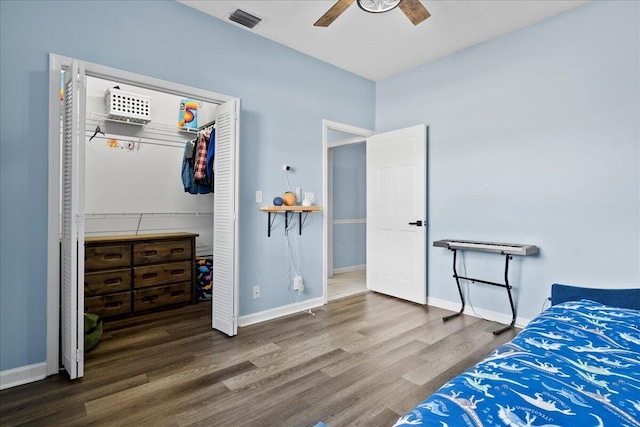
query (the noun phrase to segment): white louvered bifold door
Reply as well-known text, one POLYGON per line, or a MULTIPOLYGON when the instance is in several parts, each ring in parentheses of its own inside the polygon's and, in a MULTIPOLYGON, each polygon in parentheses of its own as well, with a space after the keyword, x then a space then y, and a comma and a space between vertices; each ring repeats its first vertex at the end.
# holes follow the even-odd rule
POLYGON ((238 128, 237 114, 238 102, 233 100, 219 106, 216 111, 214 194, 213 243, 213 279, 212 302, 212 327, 230 336, 237 335, 238 279, 237 250, 238 230, 237 214, 238 198, 238 128))
POLYGON ((63 128, 62 166, 63 170, 62 195, 61 310, 62 362, 71 379, 83 377, 84 329, 84 233, 83 226, 84 200, 84 175, 83 171, 85 112, 84 77, 84 65, 73 60, 72 66, 65 73, 63 128))

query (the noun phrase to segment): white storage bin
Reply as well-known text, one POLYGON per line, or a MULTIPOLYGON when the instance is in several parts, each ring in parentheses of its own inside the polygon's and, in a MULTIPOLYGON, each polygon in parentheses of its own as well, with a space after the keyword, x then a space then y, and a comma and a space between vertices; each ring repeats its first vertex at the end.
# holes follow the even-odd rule
POLYGON ((106 101, 107 112, 109 119, 131 123, 141 124, 145 124, 151 121, 150 107, 151 97, 123 91, 119 89, 111 88, 106 91, 105 97, 106 101))

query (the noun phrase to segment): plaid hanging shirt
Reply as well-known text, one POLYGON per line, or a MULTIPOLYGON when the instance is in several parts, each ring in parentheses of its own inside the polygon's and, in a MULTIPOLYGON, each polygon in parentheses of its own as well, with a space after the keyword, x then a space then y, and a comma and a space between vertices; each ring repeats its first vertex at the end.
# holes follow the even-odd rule
POLYGON ((195 166, 194 171, 194 179, 205 179, 206 175, 207 151, 206 139, 205 139, 204 135, 201 135, 198 144, 195 166))

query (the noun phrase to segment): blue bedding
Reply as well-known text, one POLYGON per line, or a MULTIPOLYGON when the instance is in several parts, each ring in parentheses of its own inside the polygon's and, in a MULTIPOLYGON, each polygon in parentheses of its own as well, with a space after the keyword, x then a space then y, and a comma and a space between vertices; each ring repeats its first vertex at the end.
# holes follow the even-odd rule
POLYGON ((544 427, 559 426, 595 426, 599 427, 640 426, 640 310, 616 308, 588 300, 579 300, 552 306, 533 320, 510 342, 499 347, 484 360, 442 386, 438 391, 398 420, 396 426, 422 425, 443 427, 474 426, 544 427))

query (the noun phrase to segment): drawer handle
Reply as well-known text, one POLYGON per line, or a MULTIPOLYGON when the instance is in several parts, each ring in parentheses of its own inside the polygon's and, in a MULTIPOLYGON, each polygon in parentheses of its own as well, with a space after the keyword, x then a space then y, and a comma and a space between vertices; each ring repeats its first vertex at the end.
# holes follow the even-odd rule
POLYGON ((104 257, 105 260, 109 260, 120 259, 122 258, 122 254, 120 253, 113 253, 111 254, 106 254, 104 257))
POLYGON ((114 302, 109 302, 105 304, 105 308, 110 309, 114 308, 118 308, 122 306, 124 302, 120 301, 112 301, 114 302))
POLYGON ((142 302, 148 303, 153 302, 158 299, 158 296, 154 295, 150 295, 152 296, 146 296, 142 298, 142 302))
POLYGON ((170 275, 181 275, 185 273, 185 269, 175 269, 170 271, 170 275))
POLYGON ((148 251, 143 251, 143 256, 152 256, 157 255, 158 251, 156 250, 146 250, 148 251))
POLYGON ((175 297, 180 296, 185 294, 185 291, 183 290, 178 290, 170 293, 171 298, 172 297, 175 297))
POLYGON ((123 282, 123 279, 121 278, 111 278, 104 281, 105 286, 106 285, 114 285, 119 284, 123 282))
POLYGON ((158 277, 158 273, 145 273, 147 274, 143 274, 142 278, 145 279, 150 279, 158 277))
POLYGON ((181 248, 172 248, 170 252, 173 254, 176 253, 181 253, 185 251, 185 249, 180 247, 181 248))

